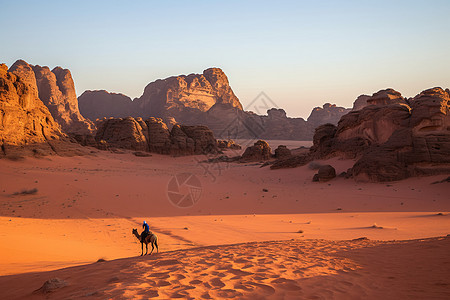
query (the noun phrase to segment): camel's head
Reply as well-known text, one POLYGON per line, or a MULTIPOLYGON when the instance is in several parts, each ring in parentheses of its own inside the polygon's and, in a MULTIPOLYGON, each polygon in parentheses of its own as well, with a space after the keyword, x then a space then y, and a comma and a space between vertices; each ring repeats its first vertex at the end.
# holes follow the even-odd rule
POLYGON ((137 228, 136 230, 135 227, 132 231, 133 234, 138 234, 137 228))

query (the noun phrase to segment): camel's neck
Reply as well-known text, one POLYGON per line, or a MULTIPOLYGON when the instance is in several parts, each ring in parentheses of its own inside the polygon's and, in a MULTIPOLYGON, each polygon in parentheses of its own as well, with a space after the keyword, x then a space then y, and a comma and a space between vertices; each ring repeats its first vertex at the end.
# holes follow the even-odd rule
POLYGON ((138 238, 136 239, 141 240, 141 237, 139 233, 135 232, 134 235, 138 238))

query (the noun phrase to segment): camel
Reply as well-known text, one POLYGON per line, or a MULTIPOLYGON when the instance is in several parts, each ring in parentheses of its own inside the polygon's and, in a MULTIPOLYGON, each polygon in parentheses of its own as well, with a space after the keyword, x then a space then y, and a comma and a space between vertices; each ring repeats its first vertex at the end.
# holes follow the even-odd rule
POLYGON ((149 233, 143 242, 141 240, 141 236, 138 232, 137 229, 133 229, 132 232, 141 243, 141 257, 143 254, 143 246, 144 242, 146 246, 146 251, 145 255, 147 255, 148 251, 148 244, 151 243, 152 247, 151 253, 148 255, 151 255, 154 249, 154 246, 156 246, 158 254, 159 253, 158 242, 158 238, 155 233, 149 232, 149 233))

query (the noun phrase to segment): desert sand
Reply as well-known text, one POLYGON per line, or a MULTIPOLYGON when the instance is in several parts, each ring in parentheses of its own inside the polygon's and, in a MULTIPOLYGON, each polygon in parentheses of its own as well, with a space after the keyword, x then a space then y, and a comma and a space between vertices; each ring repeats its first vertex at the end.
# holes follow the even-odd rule
MULTIPOLYGON (((327 183, 314 183, 310 181, 316 172, 307 166, 291 169, 271 170, 256 163, 241 164, 231 163, 204 164, 205 156, 172 157, 154 154, 150 157, 137 157, 127 150, 122 154, 94 150, 91 156, 28 158, 18 161, 0 160, 0 277, 0 296, 5 299, 50 297, 55 299, 84 297, 115 298, 232 298, 380 298, 448 298, 450 294, 450 263, 449 259, 450 207, 448 183, 435 183, 448 177, 443 175, 417 178, 388 183, 364 183, 339 177, 327 183), (168 185, 174 176, 181 173, 194 174, 199 181, 197 202, 191 207, 178 207, 169 201, 168 185), (140 258, 140 243, 130 232, 134 227, 141 231, 142 220, 147 220, 151 229, 159 238, 159 253, 140 258), (41 292, 31 294, 46 281, 58 277, 69 285, 43 296, 41 292)), ((334 165, 338 174, 347 170, 353 161, 332 159, 318 163, 334 165)), ((306 144, 299 142, 288 147, 295 148, 306 144)), ((283 141, 270 142, 273 149, 283 141)))

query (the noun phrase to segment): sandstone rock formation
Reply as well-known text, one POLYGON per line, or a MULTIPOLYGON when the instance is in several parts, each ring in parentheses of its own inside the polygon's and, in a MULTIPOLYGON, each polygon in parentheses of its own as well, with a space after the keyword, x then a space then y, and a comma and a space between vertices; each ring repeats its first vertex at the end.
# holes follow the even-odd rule
POLYGON ((242 108, 241 104, 229 85, 228 79, 222 70, 218 68, 211 68, 203 71, 203 74, 195 74, 175 76, 162 80, 158 80, 147 85, 142 96, 134 101, 137 110, 144 115, 160 117, 173 117, 178 121, 183 123, 195 114, 209 110, 214 104, 218 103, 229 104, 233 107, 242 108))
POLYGON ((92 91, 88 90, 78 97, 78 102, 80 113, 85 117, 94 120, 105 117, 124 118, 130 116, 135 116, 132 105, 133 104, 131 98, 122 94, 110 93, 104 90, 92 91))
POLYGON ((351 111, 351 109, 347 109, 342 107, 337 107, 335 104, 325 103, 322 108, 318 107, 314 108, 311 113, 307 120, 309 124, 315 128, 320 125, 328 123, 337 124, 341 117, 351 111))
POLYGON ((0 116, 1 134, 0 138, 3 144, 16 145, 20 145, 32 143, 44 143, 48 140, 58 139, 62 134, 57 123, 53 119, 48 110, 39 99, 35 89, 13 73, 9 72, 6 65, 0 64, 0 107, 1 111, 0 116))
POLYGON ((71 74, 69 70, 57 67, 50 71, 49 67, 33 66, 22 60, 17 60, 11 67, 9 71, 17 75, 30 86, 33 94, 37 94, 40 100, 45 104, 55 120, 61 125, 63 131, 71 135, 91 135, 95 129, 94 125, 91 121, 84 118, 80 113, 78 109, 78 103, 75 91, 74 83, 71 74))
POLYGON ((355 101, 354 101, 352 110, 354 111, 359 110, 367 106, 367 99, 371 98, 370 97, 369 95, 359 95, 355 101))
POLYGON ((314 145, 311 149, 311 157, 318 158, 324 158, 332 156, 341 156, 357 158, 358 160, 350 171, 356 180, 375 181, 386 181, 399 180, 411 176, 444 173, 450 173, 450 121, 449 106, 450 96, 448 92, 440 88, 433 88, 424 91, 412 99, 408 100, 404 99, 401 94, 391 89, 380 91, 367 100, 368 106, 343 116, 339 122, 338 126, 326 125, 318 127, 314 139, 314 145))
POLYGON ((0 158, 5 156, 11 158, 31 155, 38 156, 51 154, 70 155, 82 154, 83 150, 69 143, 65 135, 62 133, 59 125, 53 118, 48 109, 38 97, 38 93, 37 88, 29 69, 29 66, 25 65, 17 69, 18 76, 8 70, 7 65, 1 64, 0 67, 0 158))
POLYGON ((133 100, 123 95, 117 94, 110 94, 105 91, 87 91, 78 98, 82 114, 93 120, 104 117, 142 117, 146 119, 150 117, 162 118, 170 130, 176 122, 187 125, 205 125, 213 131, 216 137, 227 139, 250 138, 304 140, 311 140, 316 126, 329 122, 336 124, 340 117, 349 111, 344 108, 329 104, 314 109, 307 121, 302 118, 287 118, 285 110, 273 108, 267 110, 267 115, 258 115, 249 111, 244 111, 241 104, 231 88, 227 77, 221 69, 215 68, 210 68, 199 74, 182 75, 154 81, 147 85, 142 96, 133 100))
POLYGON ((219 148, 220 149, 224 149, 240 150, 242 147, 239 145, 234 142, 236 141, 230 140, 217 140, 217 144, 219 148))
POLYGON ((278 159, 280 159, 287 158, 292 156, 291 151, 284 145, 280 145, 275 149, 275 153, 274 157, 278 159))
POLYGON ((218 149, 216 140, 212 132, 205 126, 185 126, 177 124, 170 131, 162 120, 158 118, 150 118, 145 121, 141 118, 126 117, 128 118, 114 118, 99 120, 97 124, 98 128, 96 139, 103 148, 118 148, 129 149, 139 151, 148 151, 162 154, 183 155, 218 153, 218 149))
POLYGON ((258 141, 254 143, 254 145, 247 148, 243 154, 241 158, 242 163, 243 162, 260 161, 268 160, 270 159, 272 155, 270 146, 267 142, 262 140, 258 140, 258 141))

